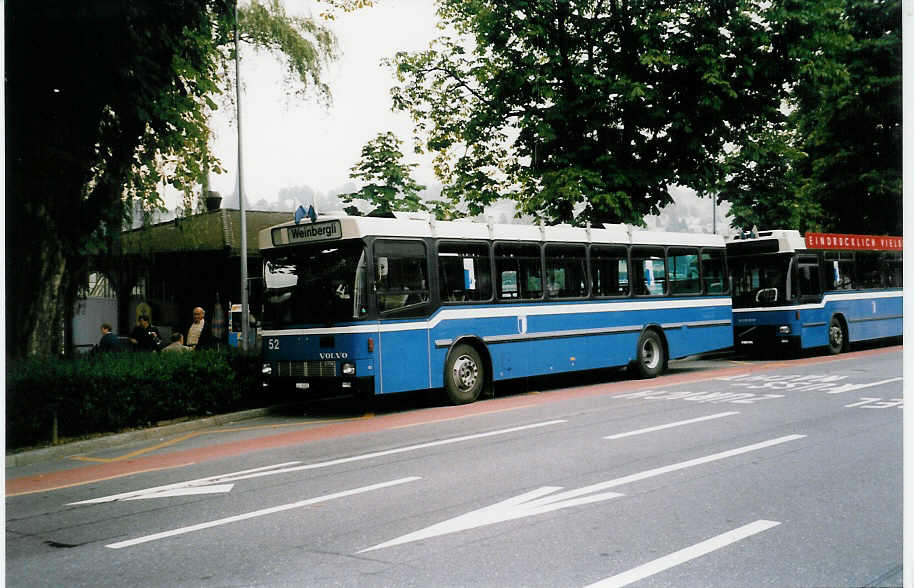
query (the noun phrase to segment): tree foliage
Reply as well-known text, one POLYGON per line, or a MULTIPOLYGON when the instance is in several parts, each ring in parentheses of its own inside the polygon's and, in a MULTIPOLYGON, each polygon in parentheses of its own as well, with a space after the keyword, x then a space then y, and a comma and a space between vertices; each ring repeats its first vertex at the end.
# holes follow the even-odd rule
POLYGON ((822 229, 841 232, 902 235, 902 73, 901 2, 897 0, 846 0, 841 3, 842 13, 838 31, 845 42, 835 47, 831 56, 840 74, 820 82, 809 80, 810 87, 797 92, 796 126, 802 138, 802 148, 808 155, 799 168, 802 176, 801 197, 817 202, 822 208, 822 229))
POLYGON ((734 226, 883 234, 902 234, 901 147, 901 32, 900 1, 823 0, 777 16, 792 36, 791 56, 799 65, 787 101, 788 116, 777 124, 768 124, 754 130, 743 144, 728 157, 729 177, 719 196, 731 203, 734 226))
POLYGON ((555 222, 628 222, 637 224, 672 200, 668 188, 675 183, 705 193, 717 188, 724 176, 726 146, 741 143, 746 133, 762 121, 783 118, 778 109, 791 62, 780 28, 767 17, 781 4, 749 0, 695 1, 659 4, 651 0, 612 1, 598 0, 442 0, 439 5, 440 18, 458 35, 439 38, 430 50, 396 56, 392 61, 401 84, 392 91, 395 108, 409 112, 427 149, 436 154, 436 170, 449 197, 467 199, 472 215, 499 198, 508 197, 519 202, 519 211, 555 222))
MULTIPOLYGON (((6 6, 7 236, 7 351, 13 355, 59 350, 61 326, 71 311, 79 278, 85 270, 88 256, 111 250, 134 200, 143 203, 147 210, 162 206, 157 188, 163 181, 183 190, 199 182, 204 168, 220 170, 208 147, 208 112, 218 107, 212 98, 220 93, 234 30, 234 3, 230 0, 98 0, 91 2, 15 2, 6 6)), ((287 56, 290 70, 302 86, 326 95, 328 89, 319 81, 323 59, 335 51, 333 37, 327 30, 307 20, 289 18, 275 0, 268 5, 250 4, 238 8, 241 32, 253 45, 287 56)))
POLYGON ((403 163, 404 156, 400 149, 402 143, 392 132, 382 132, 365 144, 361 152, 361 161, 352 167, 350 177, 363 184, 361 189, 352 193, 341 194, 339 198, 348 204, 358 200, 366 201, 379 213, 395 211, 415 211, 426 210, 418 193, 426 188, 412 179, 411 172, 418 164, 403 163))

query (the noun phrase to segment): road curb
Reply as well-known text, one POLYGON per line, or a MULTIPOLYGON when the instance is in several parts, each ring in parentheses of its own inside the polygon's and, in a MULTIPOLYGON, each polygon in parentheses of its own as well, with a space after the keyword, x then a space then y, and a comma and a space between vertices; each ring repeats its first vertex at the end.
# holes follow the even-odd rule
POLYGON ((147 440, 181 433, 205 427, 218 426, 231 422, 264 416, 283 407, 279 406, 253 409, 180 422, 166 425, 72 442, 6 455, 5 467, 10 468, 26 465, 119 446, 128 443, 147 440))

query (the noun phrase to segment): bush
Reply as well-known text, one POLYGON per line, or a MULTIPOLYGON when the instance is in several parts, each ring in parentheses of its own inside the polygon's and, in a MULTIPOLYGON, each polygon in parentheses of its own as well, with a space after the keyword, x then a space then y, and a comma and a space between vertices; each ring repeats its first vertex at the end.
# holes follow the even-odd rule
POLYGON ((50 441, 53 418, 57 413, 59 437, 76 437, 152 425, 161 420, 207 415, 260 406, 271 399, 263 397, 260 391, 258 357, 230 349, 198 351, 186 353, 119 353, 71 358, 39 357, 7 361, 7 448, 16 448, 50 441))

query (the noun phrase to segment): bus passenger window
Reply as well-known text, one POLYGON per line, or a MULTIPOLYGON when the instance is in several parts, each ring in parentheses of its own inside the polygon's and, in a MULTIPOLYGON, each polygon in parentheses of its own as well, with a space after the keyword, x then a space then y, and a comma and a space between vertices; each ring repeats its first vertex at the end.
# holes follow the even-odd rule
POLYGON ((598 297, 621 296, 627 296, 629 292, 628 252, 624 246, 606 246, 592 245, 591 250, 591 270, 593 294, 598 297))
POLYGON ((490 300, 492 296, 491 271, 488 245, 484 243, 455 243, 441 242, 438 247, 438 260, 439 294, 442 302, 477 302, 490 300))
POLYGON ((534 244, 496 243, 494 249, 496 273, 498 288, 497 295, 499 299, 541 299, 543 295, 543 285, 540 246, 534 244))
POLYGON ((825 290, 848 290, 853 289, 854 279, 854 254, 851 252, 827 252, 824 254, 825 264, 825 290))
POLYGON ((799 256, 798 263, 799 295, 804 296, 818 296, 821 292, 819 276, 819 268, 818 259, 813 256, 799 256))
POLYGON ((375 243, 374 250, 375 282, 378 312, 384 312, 429 302, 429 295, 427 275, 427 263, 424 243, 420 241, 396 241, 380 240, 375 243))
POLYGON ((587 296, 585 247, 581 245, 546 245, 545 252, 545 258, 547 285, 547 293, 550 298, 578 298, 587 296))
POLYGON ((857 278, 858 282, 857 287, 860 289, 871 289, 883 287, 882 277, 882 270, 880 260, 881 253, 873 251, 866 251, 856 253, 856 260, 857 278))
POLYGON ((664 250, 660 247, 633 247, 632 252, 632 272, 635 295, 656 296, 663 296, 666 292, 666 285, 667 281, 664 250))
POLYGON ((699 279, 699 258, 697 249, 669 248, 667 255, 667 262, 669 274, 670 293, 675 294, 698 294, 702 291, 699 279))
POLYGON ((886 287, 903 287, 903 267, 902 254, 898 252, 886 252, 883 261, 883 272, 885 276, 885 283, 886 287))
POLYGON ((728 291, 728 285, 725 279, 724 264, 724 250, 703 250, 701 256, 701 269, 703 290, 707 294, 719 294, 728 291))

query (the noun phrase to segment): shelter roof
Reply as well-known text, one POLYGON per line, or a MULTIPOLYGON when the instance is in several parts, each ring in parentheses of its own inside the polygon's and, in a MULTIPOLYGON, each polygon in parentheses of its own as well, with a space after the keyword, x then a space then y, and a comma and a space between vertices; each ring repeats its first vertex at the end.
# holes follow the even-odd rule
MULTIPOLYGON (((123 233, 123 253, 128 254, 140 254, 190 252, 224 252, 231 256, 240 256, 241 248, 241 224, 240 209, 218 209, 130 230, 123 233)), ((245 211, 248 255, 258 253, 258 234, 261 229, 282 223, 292 218, 292 212, 259 211, 245 211)))

